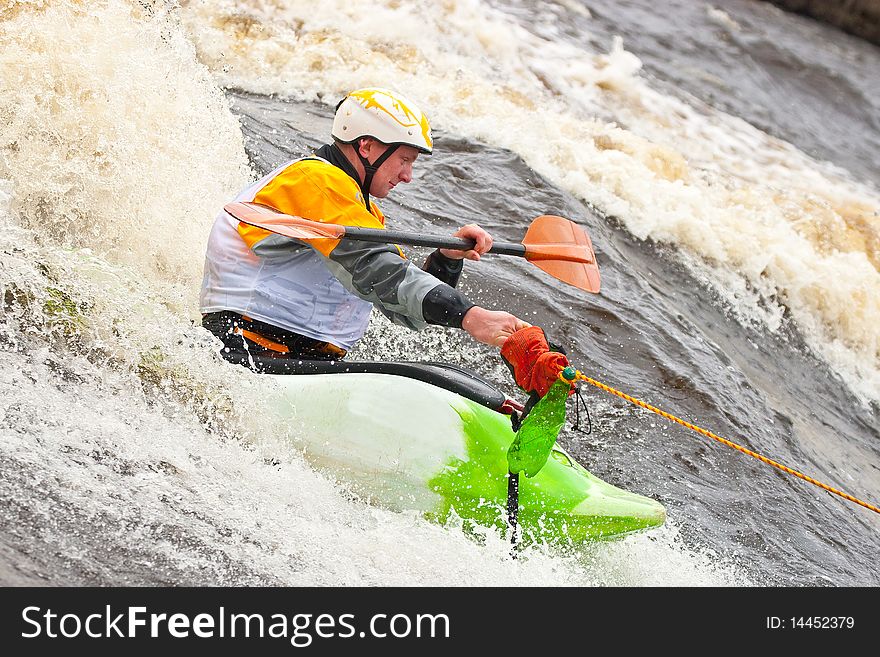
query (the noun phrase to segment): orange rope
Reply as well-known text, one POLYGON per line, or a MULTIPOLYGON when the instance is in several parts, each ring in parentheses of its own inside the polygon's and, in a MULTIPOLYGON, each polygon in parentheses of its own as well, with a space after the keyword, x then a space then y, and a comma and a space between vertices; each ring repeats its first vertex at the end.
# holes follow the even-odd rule
MULTIPOLYGON (((626 394, 588 377, 577 371, 576 380, 583 381, 650 411, 728 446, 801 479, 817 486, 829 492, 862 506, 880 514, 880 508, 856 498, 846 493, 818 481, 810 477, 723 438, 709 431, 696 426, 626 394)), ((563 376, 560 371, 560 378, 567 382, 571 382, 563 376)))

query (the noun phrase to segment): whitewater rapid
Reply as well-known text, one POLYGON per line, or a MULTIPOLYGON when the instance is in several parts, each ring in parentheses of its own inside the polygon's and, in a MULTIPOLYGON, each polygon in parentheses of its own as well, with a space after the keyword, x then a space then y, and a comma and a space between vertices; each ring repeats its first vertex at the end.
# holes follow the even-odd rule
MULTIPOLYGON (((0 235, 2 468, 0 523, 4 578, 25 583, 371 585, 729 586, 758 584, 738 546, 696 543, 673 511, 665 528, 565 555, 534 549, 515 562, 505 541, 489 533, 479 545, 457 530, 365 505, 330 477, 309 469, 297 451, 297 423, 264 412, 260 381, 220 361, 210 336, 198 326, 197 298, 207 233, 218 208, 259 173, 227 91, 231 88, 328 108, 351 88, 373 85, 395 88, 420 101, 443 139, 509 151, 542 177, 622 227, 635 240, 660 244, 668 257, 712 288, 741 324, 784 336, 791 325, 866 409, 880 400, 880 276, 877 271, 878 192, 868 183, 705 103, 666 94, 653 85, 623 40, 574 43, 559 32, 556 11, 570 11, 589 23, 590 13, 574 0, 536 9, 525 30, 516 9, 473 0, 409 3, 332 1, 320 3, 241 0, 214 2, 7 2, 0 11, 0 235)), ((373 319, 371 356, 422 346, 425 358, 488 359, 487 352, 437 330, 418 338, 373 319)), ((287 133, 323 135, 326 117, 304 111, 293 125, 267 124, 282 153, 287 133)), ((719 7, 705 6, 719 30, 744 29, 719 7)), ((855 475, 860 483, 877 481, 868 462, 855 475)), ((677 490, 687 490, 687 467, 671 476, 677 490)), ((416 413, 403 411, 401 421, 418 422, 416 413)))

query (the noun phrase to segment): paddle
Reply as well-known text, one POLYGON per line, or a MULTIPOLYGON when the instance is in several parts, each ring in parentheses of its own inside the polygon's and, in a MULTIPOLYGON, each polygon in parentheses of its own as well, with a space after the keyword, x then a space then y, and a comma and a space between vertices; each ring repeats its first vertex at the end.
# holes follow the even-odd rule
MULTIPOLYGON (((495 242, 489 252, 522 257, 552 276, 578 288, 593 293, 600 291, 600 276, 590 238, 582 228, 570 220, 552 215, 542 215, 532 221, 521 243, 495 242)), ((241 222, 288 237, 306 241, 320 239, 345 239, 384 243, 395 243, 440 248, 469 250, 476 244, 473 240, 451 237, 442 237, 386 230, 321 223, 278 212, 271 208, 256 203, 234 202, 223 207, 228 213, 241 222)))

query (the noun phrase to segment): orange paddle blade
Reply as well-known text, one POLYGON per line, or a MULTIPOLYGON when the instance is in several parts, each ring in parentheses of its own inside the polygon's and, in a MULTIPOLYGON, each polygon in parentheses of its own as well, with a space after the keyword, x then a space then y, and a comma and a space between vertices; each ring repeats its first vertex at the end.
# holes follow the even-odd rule
POLYGON ((256 226, 287 237, 303 240, 324 239, 328 238, 337 239, 342 238, 345 233, 345 227, 332 224, 323 224, 298 217, 281 213, 260 204, 240 202, 225 204, 224 209, 230 214, 241 222, 256 226))
POLYGON ((600 275, 590 238, 582 228, 570 220, 555 215, 541 215, 534 220, 527 231, 522 243, 526 248, 526 259, 552 276, 581 289, 593 293, 598 293, 600 289, 600 275))

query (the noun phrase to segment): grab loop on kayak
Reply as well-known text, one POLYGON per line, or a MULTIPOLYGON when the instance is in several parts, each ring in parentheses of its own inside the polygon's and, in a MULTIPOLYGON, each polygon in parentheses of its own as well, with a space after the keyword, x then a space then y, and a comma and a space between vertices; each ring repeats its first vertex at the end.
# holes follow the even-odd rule
POLYGON ((575 390, 576 401, 575 404, 575 418, 572 429, 576 431, 581 431, 586 435, 590 435, 592 432, 592 423, 589 408, 585 399, 578 386, 575 390), (580 429, 580 411, 581 405, 585 411, 587 422, 587 429, 584 431, 580 429))
MULTIPOLYGON (((582 433, 589 435, 592 431, 592 423, 588 406, 578 386, 574 386, 574 393, 576 397, 575 408, 575 420, 573 426, 573 430, 580 431, 580 408, 582 405, 586 413, 588 429, 582 433)), ((561 369, 559 373, 559 379, 565 383, 571 384, 578 380, 578 376, 583 376, 580 372, 571 366, 568 366, 561 369)))
MULTIPOLYGON (((573 380, 585 382, 623 399, 635 405, 650 411, 730 447, 755 458, 782 471, 799 478, 820 488, 877 513, 880 513, 880 508, 821 482, 815 479, 739 445, 686 421, 593 379, 584 375, 577 370, 573 380)), ((560 378, 566 381, 572 380, 560 370, 560 378)))

